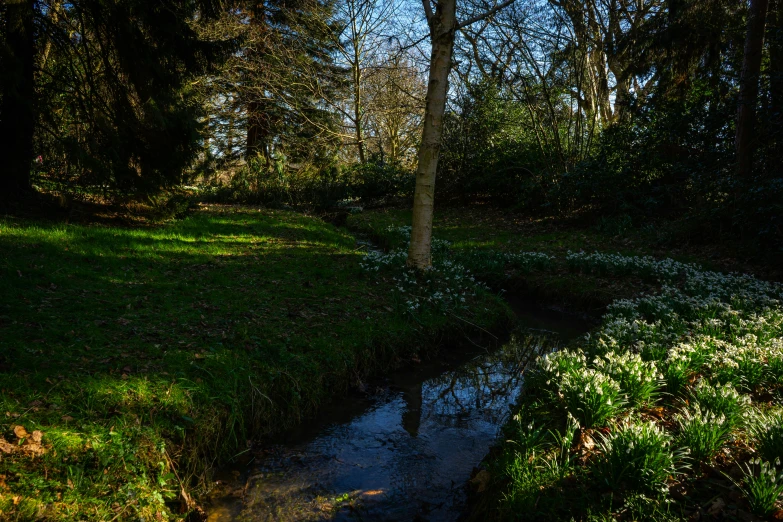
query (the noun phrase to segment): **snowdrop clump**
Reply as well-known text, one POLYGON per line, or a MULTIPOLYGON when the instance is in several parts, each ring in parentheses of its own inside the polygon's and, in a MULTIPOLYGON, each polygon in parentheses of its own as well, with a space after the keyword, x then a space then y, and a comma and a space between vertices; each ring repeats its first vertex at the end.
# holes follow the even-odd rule
POLYGON ((625 406, 620 394, 620 384, 609 376, 592 368, 577 368, 562 375, 558 388, 559 393, 563 398, 568 412, 579 421, 581 425, 587 428, 604 425, 606 421, 618 413, 625 406))
POLYGON ((619 383, 626 401, 634 405, 639 405, 647 403, 656 396, 663 375, 659 373, 655 362, 649 361, 644 361, 638 353, 628 352, 610 352, 594 359, 593 366, 599 371, 609 376, 619 383))
POLYGON ((434 257, 433 264, 422 272, 406 267, 407 252, 401 248, 386 253, 368 252, 360 263, 365 272, 389 272, 394 285, 392 290, 406 310, 412 313, 427 308, 443 312, 466 309, 471 298, 479 291, 488 289, 485 284, 477 280, 465 266, 442 256, 434 257))
POLYGON ((545 389, 556 389, 565 375, 572 371, 587 367, 587 356, 580 350, 558 350, 539 357, 535 366, 531 371, 527 379, 530 386, 545 389))
POLYGON ((526 378, 526 385, 535 403, 561 426, 565 416, 576 417, 584 428, 599 427, 597 457, 588 464, 603 483, 621 491, 626 488, 665 495, 672 478, 686 467, 708 462, 725 448, 728 456, 745 456, 730 449, 747 441, 767 464, 751 463, 742 490, 755 512, 768 514, 783 498, 783 489, 776 486, 783 478, 774 468, 783 456, 783 410, 766 411, 770 396, 783 401, 783 285, 759 280, 745 274, 727 274, 705 271, 696 265, 644 257, 569 252, 565 261, 572 270, 607 275, 630 275, 659 283, 656 293, 616 301, 608 307, 599 327, 585 336, 579 347, 540 356, 526 378))
POLYGON ((669 490, 667 483, 669 477, 680 473, 675 464, 677 455, 671 449, 672 438, 666 431, 652 422, 624 422, 613 432, 607 436, 599 436, 598 444, 601 450, 601 456, 595 464, 595 474, 613 489, 630 488, 657 496, 667 494, 669 490))

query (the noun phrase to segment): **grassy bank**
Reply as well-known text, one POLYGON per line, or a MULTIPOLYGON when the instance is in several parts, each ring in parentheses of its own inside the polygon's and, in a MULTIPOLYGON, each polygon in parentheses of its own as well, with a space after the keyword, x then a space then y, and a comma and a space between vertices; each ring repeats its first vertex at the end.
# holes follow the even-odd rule
MULTIPOLYGON (((574 218, 535 218, 485 205, 463 208, 437 208, 434 221, 434 237, 450 242, 452 252, 468 265, 482 270, 484 276, 505 289, 536 293, 550 300, 563 300, 571 304, 596 307, 650 288, 655 281, 632 277, 617 278, 604 274, 591 274, 587 277, 570 271, 564 264, 546 265, 547 270, 541 271, 500 263, 500 254, 516 255, 522 252, 542 253, 562 259, 570 251, 617 253, 628 256, 649 256, 699 264, 706 269, 727 272, 747 272, 768 280, 783 281, 783 260, 780 253, 768 248, 766 256, 759 254, 759 249, 735 242, 704 242, 688 233, 688 223, 675 221, 637 226, 618 218, 587 222, 574 218)), ((387 248, 400 246, 401 237, 397 229, 411 224, 411 210, 391 208, 365 212, 349 217, 348 224, 351 229, 370 234, 387 248)))
MULTIPOLYGON (((481 220, 485 216, 445 212, 434 232, 437 238, 451 240, 446 256, 492 284, 540 290, 544 296, 583 305, 588 302, 610 304, 598 329, 570 348, 542 358, 529 371, 519 413, 507 429, 506 440, 488 462, 489 486, 478 502, 475 519, 584 520, 763 520, 783 517, 783 408, 783 286, 744 275, 728 275, 691 264, 639 255, 654 253, 655 244, 604 235, 601 231, 548 226, 524 232, 512 218, 481 220), (620 241, 627 255, 605 253, 620 241), (589 247, 598 253, 578 252, 589 247)), ((351 224, 394 245, 402 245, 406 213, 385 211, 355 216, 351 224)), ((674 254, 681 258, 703 258, 713 266, 743 265, 734 258, 711 254, 722 250, 692 248, 674 254)))
POLYGON ((298 423, 322 402, 375 370, 396 364, 449 336, 476 335, 508 318, 502 302, 478 288, 465 296, 467 307, 442 309, 424 306, 412 314, 393 290, 397 284, 389 273, 364 270, 353 237, 321 221, 295 213, 230 207, 203 207, 185 219, 165 226, 130 228, 71 225, 4 218, 0 228, 0 519, 18 520, 41 518, 65 520, 151 520, 176 518, 193 505, 187 499, 205 491, 208 468, 246 450, 249 439, 298 423))

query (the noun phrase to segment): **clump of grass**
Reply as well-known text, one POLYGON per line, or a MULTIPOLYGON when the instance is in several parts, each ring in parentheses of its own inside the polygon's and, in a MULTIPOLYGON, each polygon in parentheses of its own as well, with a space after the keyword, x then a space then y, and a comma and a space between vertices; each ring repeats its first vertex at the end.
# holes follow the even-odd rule
POLYGON ((574 468, 571 447, 578 429, 578 423, 574 418, 569 416, 563 433, 557 430, 547 429, 545 425, 532 420, 541 413, 524 410, 514 417, 516 427, 513 444, 505 454, 501 472, 511 481, 506 502, 514 506, 515 511, 527 512, 536 508, 542 485, 556 483, 571 474, 574 468))
POLYGON ((698 462, 709 461, 721 448, 725 442, 731 430, 731 426, 724 415, 701 409, 700 405, 696 404, 682 410, 675 418, 679 427, 679 442, 688 449, 692 459, 698 462))
POLYGON ((783 499, 783 473, 778 471, 781 461, 778 457, 773 464, 769 462, 758 459, 747 464, 743 472, 744 476, 743 484, 734 483, 743 493, 753 513, 760 516, 768 516, 776 510, 777 503, 783 499))
POLYGON ((677 361, 673 361, 664 365, 663 374, 666 392, 670 397, 681 397, 686 391, 689 380, 693 373, 687 365, 677 361))
POLYGON ((595 369, 609 376, 619 383, 621 392, 630 406, 640 406, 653 402, 657 395, 660 379, 664 378, 659 373, 654 361, 645 362, 639 354, 630 352, 620 353, 610 352, 595 359, 593 364, 595 369))
POLYGON ((616 491, 625 490, 645 493, 656 496, 668 494, 667 482, 669 477, 678 473, 675 455, 671 448, 671 437, 653 422, 626 423, 607 436, 600 436, 598 444, 601 454, 593 468, 596 478, 616 491))

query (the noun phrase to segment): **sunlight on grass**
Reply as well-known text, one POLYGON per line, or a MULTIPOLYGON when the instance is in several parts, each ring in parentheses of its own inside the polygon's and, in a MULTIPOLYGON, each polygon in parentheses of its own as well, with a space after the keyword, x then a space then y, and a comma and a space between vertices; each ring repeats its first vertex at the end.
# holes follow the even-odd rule
MULTIPOLYGON (((0 330, 0 402, 6 434, 13 425, 43 432, 45 477, 39 462, 20 453, 0 461, 0 512, 22 515, 45 510, 51 517, 152 518, 170 510, 164 502, 174 500, 180 488, 173 482, 174 461, 180 480, 201 479, 209 465, 237 454, 249 438, 293 425, 362 374, 397 361, 397 351, 421 339, 420 324, 398 311, 389 290, 393 282, 363 273, 353 237, 319 220, 290 212, 216 207, 167 226, 129 229, 0 220, 0 330)), ((450 323, 443 316, 417 318, 434 335, 450 323)))

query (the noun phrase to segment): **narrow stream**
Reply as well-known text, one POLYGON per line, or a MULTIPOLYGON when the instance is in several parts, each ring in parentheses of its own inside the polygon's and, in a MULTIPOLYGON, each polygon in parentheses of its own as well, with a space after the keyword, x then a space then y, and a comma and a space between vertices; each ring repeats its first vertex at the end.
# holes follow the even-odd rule
POLYGON ((466 498, 466 482, 492 446, 522 388, 524 366, 534 357, 587 330, 589 326, 583 319, 510 299, 520 321, 520 328, 502 348, 491 351, 477 347, 448 351, 436 358, 393 373, 375 383, 369 391, 345 397, 324 408, 319 417, 256 450, 247 470, 246 487, 217 502, 208 516, 210 522, 237 521, 352 520, 393 521, 457 521, 466 498))

